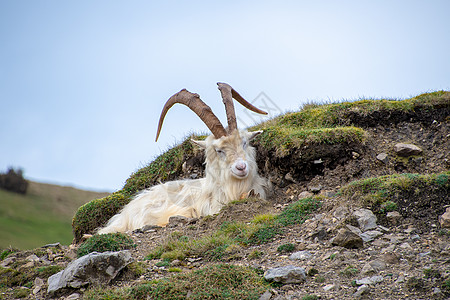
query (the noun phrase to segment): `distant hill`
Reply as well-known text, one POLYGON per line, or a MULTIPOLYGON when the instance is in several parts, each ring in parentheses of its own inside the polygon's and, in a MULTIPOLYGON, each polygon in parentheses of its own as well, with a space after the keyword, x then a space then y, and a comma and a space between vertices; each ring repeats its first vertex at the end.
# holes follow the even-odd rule
POLYGON ((96 198, 100 198, 109 194, 82 190, 71 187, 40 183, 30 181, 27 194, 23 195, 0 189, 0 248, 5 248, 10 246, 21 249, 29 249, 38 247, 49 243, 60 242, 63 244, 70 244, 73 238, 71 224, 72 218, 78 207, 96 198))

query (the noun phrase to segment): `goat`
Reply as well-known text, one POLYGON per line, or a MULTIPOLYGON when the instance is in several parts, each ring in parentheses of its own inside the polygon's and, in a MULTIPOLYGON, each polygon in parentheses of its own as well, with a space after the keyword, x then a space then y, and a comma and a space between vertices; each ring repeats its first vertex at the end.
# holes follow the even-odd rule
POLYGON ((178 180, 159 184, 141 192, 117 214, 110 219, 104 228, 97 231, 101 234, 116 232, 124 232, 141 228, 145 225, 154 225, 165 226, 171 216, 179 215, 191 218, 195 218, 218 213, 223 206, 232 201, 247 196, 252 193, 264 199, 267 181, 258 175, 255 157, 255 149, 249 145, 250 141, 263 131, 248 132, 244 130, 238 130, 233 102, 233 98, 250 110, 262 114, 268 114, 255 107, 244 99, 229 85, 225 83, 218 83, 218 87, 221 93, 226 110, 228 125, 228 129, 224 128, 209 106, 202 101, 199 96, 184 89, 170 97, 163 108, 160 118, 156 138, 157 142, 160 133, 163 121, 168 110, 176 103, 184 104, 198 115, 212 132, 204 141, 192 140, 193 143, 204 149, 205 153, 205 178, 188 180, 178 180))

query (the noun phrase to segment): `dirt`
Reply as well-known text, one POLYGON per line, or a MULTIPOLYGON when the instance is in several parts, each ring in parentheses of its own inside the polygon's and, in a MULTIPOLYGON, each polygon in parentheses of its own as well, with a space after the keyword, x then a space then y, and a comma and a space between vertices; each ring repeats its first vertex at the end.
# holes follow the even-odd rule
MULTIPOLYGON (((289 155, 279 158, 273 153, 258 149, 258 164, 262 175, 270 179, 272 186, 268 201, 248 201, 228 206, 215 216, 165 228, 160 228, 144 233, 133 233, 132 237, 138 246, 133 252, 133 257, 148 269, 141 277, 133 278, 126 270, 113 284, 117 286, 130 286, 140 282, 170 276, 169 268, 156 266, 159 260, 144 260, 149 253, 175 231, 190 237, 199 237, 218 228, 226 221, 245 221, 261 213, 280 213, 285 206, 299 199, 300 192, 308 191, 323 195, 326 200, 313 216, 303 224, 288 227, 270 243, 241 248, 229 263, 249 266, 263 270, 280 266, 293 265, 305 268, 308 275, 305 283, 299 284, 276 285, 271 289, 272 299, 305 299, 302 297, 315 295, 322 299, 449 299, 450 287, 445 288, 445 282, 450 279, 450 231, 440 228, 438 218, 450 204, 448 190, 444 189, 431 192, 420 186, 414 191, 396 196, 400 218, 394 222, 382 214, 378 214, 377 229, 381 235, 358 249, 349 249, 331 244, 330 240, 340 229, 351 223, 351 212, 360 207, 360 203, 352 203, 336 194, 339 188, 355 180, 377 176, 401 173, 415 173, 426 174, 442 172, 450 168, 450 122, 448 110, 439 109, 400 114, 390 114, 379 112, 364 117, 354 113, 347 117, 352 123, 363 128, 367 133, 365 144, 311 145, 302 149, 293 149, 289 155), (393 150, 395 143, 412 143, 424 150, 421 155, 403 158, 396 155, 393 150), (289 260, 290 253, 277 252, 279 246, 288 243, 295 244, 295 251, 307 250, 312 256, 306 260, 289 260), (369 284, 368 291, 360 296, 355 296, 359 286, 356 280, 381 274, 383 279, 380 283, 369 284), (376 158, 381 153, 387 153, 387 159, 383 162, 376 158), (260 257, 250 258, 255 249, 263 253, 260 257)), ((183 167, 184 177, 194 178, 203 176, 202 155, 188 159, 183 167)), ((213 263, 200 258, 177 262, 177 266, 184 272, 213 263)), ((36 294, 38 299, 48 297, 42 290, 36 294)))

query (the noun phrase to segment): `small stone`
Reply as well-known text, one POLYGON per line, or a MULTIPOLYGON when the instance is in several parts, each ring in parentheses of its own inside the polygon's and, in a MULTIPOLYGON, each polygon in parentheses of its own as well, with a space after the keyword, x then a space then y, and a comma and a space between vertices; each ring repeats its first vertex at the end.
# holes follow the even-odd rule
POLYGON ((442 228, 450 228, 450 207, 447 207, 447 208, 444 214, 439 217, 439 222, 442 228))
POLYGON ((336 285, 332 284, 329 284, 323 287, 324 292, 325 291, 327 291, 334 290, 336 287, 336 285))
POLYGON ((168 223, 167 226, 169 228, 171 228, 184 225, 189 222, 189 218, 179 215, 175 215, 177 216, 173 216, 169 217, 168 223))
POLYGON ((356 216, 360 229, 364 232, 371 229, 375 229, 377 226, 376 222, 377 220, 376 216, 374 215, 372 211, 367 209, 361 208, 362 209, 355 210, 353 213, 354 216, 356 216))
POLYGON ((47 245, 42 246, 42 248, 48 248, 57 247, 61 247, 61 245, 58 241, 57 243, 45 244, 47 245))
POLYGON ((369 292, 369 288, 368 285, 364 284, 362 285, 361 285, 353 295, 355 297, 360 297, 364 294, 368 293, 369 292))
POLYGON ((388 156, 389 155, 385 153, 381 153, 377 155, 376 158, 380 161, 384 163, 387 163, 389 161, 388 156))
POLYGON ((376 276, 368 277, 363 278, 359 280, 356 280, 356 285, 362 285, 366 284, 367 285, 379 283, 383 281, 383 276, 379 275, 376 276))
POLYGON ((39 257, 38 257, 34 254, 31 255, 27 257, 26 256, 26 260, 30 261, 31 262, 39 262, 39 257))
POLYGON ((357 227, 353 226, 349 224, 346 225, 346 226, 349 230, 358 235, 361 235, 362 233, 362 231, 357 227))
POLYGON ((38 293, 41 290, 45 283, 41 278, 37 277, 36 277, 34 281, 34 286, 33 291, 32 291, 34 295, 38 293))
POLYGON ((379 231, 375 230, 370 230, 360 234, 360 236, 364 242, 368 242, 372 241, 376 238, 382 235, 383 235, 383 233, 379 231))
POLYGON ((70 295, 65 299, 68 300, 75 300, 80 299, 81 295, 78 293, 74 293, 70 295))
POLYGON ((406 250, 410 250, 414 249, 408 244, 410 243, 405 242, 401 244, 400 243, 399 247, 406 250))
POLYGON ((301 192, 298 196, 298 199, 308 198, 313 196, 314 194, 310 192, 306 191, 301 192))
POLYGON ((386 252, 382 257, 382 259, 385 263, 390 264, 399 264, 400 262, 399 258, 398 257, 395 253, 391 252, 386 252))
POLYGON ((310 186, 308 187, 311 192, 315 194, 319 193, 322 189, 322 185, 320 184, 316 186, 310 186))
POLYGON ((409 156, 416 155, 420 155, 423 151, 421 148, 415 145, 411 144, 410 144, 399 143, 394 146, 394 151, 395 151, 397 155, 406 157, 409 156))
POLYGON ((402 217, 400 213, 396 211, 392 211, 387 213, 386 216, 389 222, 393 225, 398 225, 401 221, 402 217))
POLYGON ((271 296, 272 298, 272 294, 271 292, 267 290, 265 293, 260 296, 259 300, 270 300, 271 296))
POLYGON ((291 254, 289 257, 290 260, 306 260, 312 257, 312 255, 309 251, 305 250, 303 251, 299 251, 291 254))
POLYGON ((294 283, 300 283, 305 281, 306 279, 305 269, 300 267, 292 266, 284 266, 286 267, 281 267, 270 269, 265 272, 264 277, 267 281, 273 281, 285 284, 294 283))
POLYGON ((6 267, 10 264, 16 261, 17 258, 13 256, 9 257, 8 257, 3 260, 0 264, 1 267, 6 267))
POLYGON ((341 228, 336 236, 332 239, 331 243, 334 245, 340 246, 342 247, 354 249, 355 248, 359 248, 363 247, 363 241, 361 237, 360 236, 345 228, 341 228))

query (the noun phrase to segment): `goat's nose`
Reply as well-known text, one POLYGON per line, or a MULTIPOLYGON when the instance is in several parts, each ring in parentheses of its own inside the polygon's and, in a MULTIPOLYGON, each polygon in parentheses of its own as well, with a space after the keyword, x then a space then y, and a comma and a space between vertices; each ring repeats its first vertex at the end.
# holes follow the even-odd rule
POLYGON ((246 165, 245 162, 241 161, 242 162, 238 162, 236 165, 236 169, 240 171, 244 171, 246 169, 246 165))

